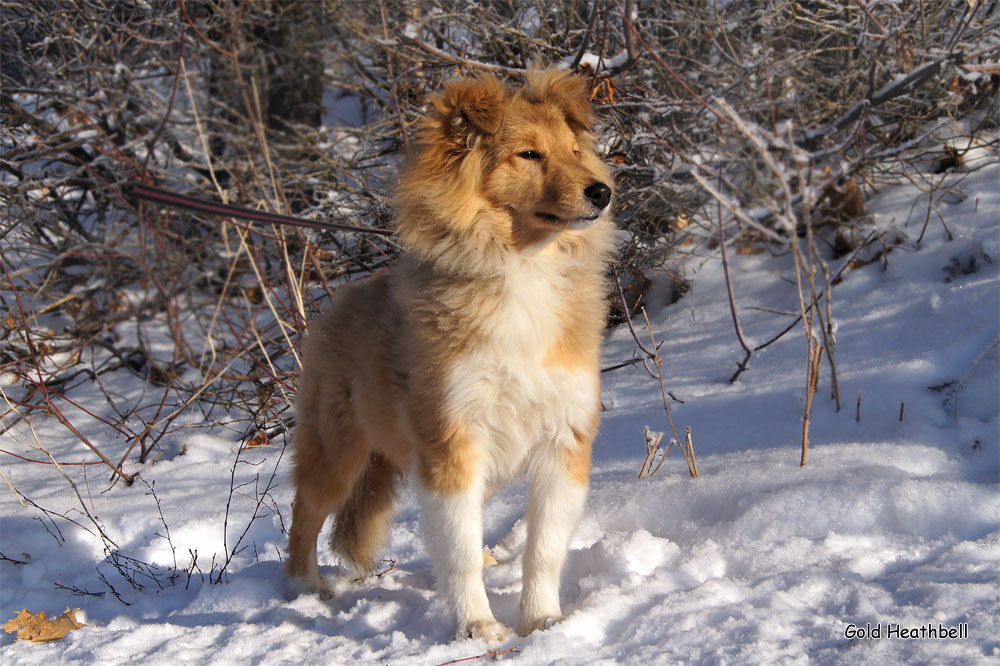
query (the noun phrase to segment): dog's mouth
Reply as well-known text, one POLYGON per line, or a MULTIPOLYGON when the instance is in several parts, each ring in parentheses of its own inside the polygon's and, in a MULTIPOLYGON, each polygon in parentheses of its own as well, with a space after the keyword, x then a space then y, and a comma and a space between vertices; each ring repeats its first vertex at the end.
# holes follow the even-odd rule
POLYGON ((534 215, 542 220, 555 225, 563 226, 571 230, 581 230, 589 227, 600 217, 599 215, 587 216, 582 216, 573 218, 565 219, 553 214, 539 211, 534 215))
POLYGON ((548 222, 555 224, 559 224, 563 222, 561 218, 553 214, 548 213, 539 211, 535 213, 536 217, 548 222))

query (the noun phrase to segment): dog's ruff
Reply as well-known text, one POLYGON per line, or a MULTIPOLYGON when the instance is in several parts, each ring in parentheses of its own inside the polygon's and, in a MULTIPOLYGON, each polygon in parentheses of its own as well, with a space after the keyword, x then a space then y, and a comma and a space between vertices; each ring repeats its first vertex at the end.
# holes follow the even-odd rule
POLYGON ((402 473, 412 471, 422 512, 422 526, 439 587, 457 621, 458 634, 499 642, 510 632, 493 618, 483 581, 482 505, 491 488, 525 474, 530 481, 519 633, 543 629, 560 619, 559 580, 569 541, 586 501, 592 441, 599 421, 599 351, 606 312, 604 275, 613 227, 609 219, 612 179, 589 134, 590 108, 585 79, 552 69, 529 72, 525 86, 513 91, 491 76, 450 81, 419 128, 418 144, 402 174, 397 194, 397 228, 407 253, 389 271, 337 292, 334 306, 314 324, 304 346, 294 448, 295 495, 287 571, 296 584, 327 595, 316 560, 316 538, 327 516, 335 513, 331 547, 358 572, 371 572, 391 518, 393 498, 402 473))

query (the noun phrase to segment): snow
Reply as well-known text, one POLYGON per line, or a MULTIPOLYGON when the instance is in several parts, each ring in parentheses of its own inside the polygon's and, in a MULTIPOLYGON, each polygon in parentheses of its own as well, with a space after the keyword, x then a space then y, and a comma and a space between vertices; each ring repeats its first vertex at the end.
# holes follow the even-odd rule
MULTIPOLYGON (((604 57, 590 52, 584 53, 580 59, 580 65, 585 66, 596 72, 607 70, 613 70, 622 67, 629 59, 627 51, 622 51, 617 54, 609 58, 604 57)), ((565 61, 567 65, 572 62, 572 59, 565 61)))
MULTIPOLYGON (((806 342, 799 328, 757 354, 734 385, 728 381, 743 355, 733 332, 721 265, 716 255, 694 265, 692 290, 682 300, 651 314, 677 425, 691 427, 701 476, 692 480, 676 449, 653 478, 636 478, 645 454, 643 429, 667 430, 658 384, 639 364, 605 374, 602 397, 606 410, 597 443, 590 496, 563 573, 563 623, 497 647, 518 664, 801 663, 996 663, 1000 653, 1000 353, 1000 163, 942 177, 933 203, 911 183, 885 187, 866 204, 878 223, 903 240, 884 259, 847 272, 833 291, 841 410, 831 400, 826 366, 812 410, 809 465, 799 467, 806 342), (888 638, 895 625, 905 629, 968 627, 968 638, 888 638), (882 638, 848 639, 851 628, 880 630, 882 638)), ((53 644, 28 644, 0 635, 1 663, 438 664, 482 654, 492 647, 473 640, 453 640, 447 612, 435 594, 412 489, 405 489, 385 552, 387 573, 356 583, 339 574, 333 556, 321 548, 321 564, 337 595, 328 603, 311 594, 290 599, 281 571, 292 489, 277 446, 237 451, 236 426, 179 430, 166 448, 176 453, 142 469, 143 483, 108 489, 105 467, 62 467, 80 494, 53 468, 0 454, 2 478, 40 509, 6 490, 0 500, 0 613, 6 621, 23 608, 58 615, 66 606, 83 608, 88 626, 53 644), (119 575, 83 506, 101 523, 121 554, 155 566, 155 580, 137 570, 138 591, 119 575), (219 584, 209 583, 244 530, 246 534, 219 584), (58 585, 104 595, 79 596, 58 585)), ((774 311, 795 311, 791 258, 766 254, 730 257, 741 325, 752 345, 769 339, 786 324, 774 311)), ((523 484, 498 491, 484 511, 486 538, 499 562, 484 574, 494 612, 508 625, 516 624, 526 489, 523 484)), ((35 434, 60 461, 92 460, 54 419, 34 418, 5 426, 0 448, 32 459, 46 458, 32 443, 35 434)), ((607 336, 605 366, 631 358, 636 345, 625 327, 607 336)), ((124 374, 104 380, 124 397, 143 390, 124 374)), ((94 435, 111 450, 125 444, 105 433, 94 435)))

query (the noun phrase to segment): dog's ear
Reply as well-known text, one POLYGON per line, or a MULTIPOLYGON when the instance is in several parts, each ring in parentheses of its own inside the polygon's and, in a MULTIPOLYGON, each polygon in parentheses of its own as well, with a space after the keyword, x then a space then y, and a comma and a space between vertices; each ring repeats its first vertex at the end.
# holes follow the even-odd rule
POLYGON ((530 101, 552 103, 564 113, 567 123, 574 132, 586 132, 590 130, 591 115, 590 86, 586 77, 551 68, 542 70, 535 70, 528 73, 526 93, 530 101))
POLYGON ((507 96, 506 90, 502 83, 493 76, 461 79, 446 83, 443 94, 431 100, 441 117, 443 129, 459 143, 469 146, 480 136, 494 136, 500 129, 503 119, 503 111, 507 96))
POLYGON ((550 90, 558 105, 566 116, 567 122, 575 132, 585 132, 590 130, 591 120, 591 103, 589 93, 589 82, 585 77, 577 75, 570 75, 556 79, 552 82, 550 90))

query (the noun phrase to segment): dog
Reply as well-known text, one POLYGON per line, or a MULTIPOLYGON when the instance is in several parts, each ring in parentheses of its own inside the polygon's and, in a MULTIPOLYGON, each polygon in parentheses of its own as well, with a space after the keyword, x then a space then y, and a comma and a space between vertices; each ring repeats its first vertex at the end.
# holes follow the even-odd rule
POLYGON ((293 473, 295 487, 287 575, 301 587, 330 598, 317 569, 317 537, 327 516, 335 514, 330 547, 359 573, 374 571, 377 551, 391 524, 393 499, 405 473, 412 476, 421 511, 421 525, 439 589, 457 623, 457 635, 498 643, 512 635, 492 614, 481 574, 484 566, 482 505, 497 485, 526 476, 530 483, 518 631, 523 636, 561 620, 559 581, 570 538, 583 511, 588 488, 592 445, 599 423, 599 357, 606 317, 606 270, 613 243, 611 172, 598 156, 591 130, 588 80, 561 70, 532 70, 518 89, 487 75, 448 81, 418 129, 416 146, 402 169, 396 193, 396 229, 405 251, 389 270, 339 290, 334 305, 312 325, 305 341, 296 409, 293 473))

